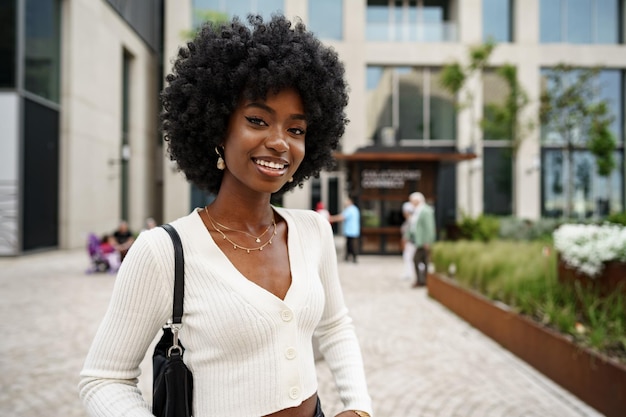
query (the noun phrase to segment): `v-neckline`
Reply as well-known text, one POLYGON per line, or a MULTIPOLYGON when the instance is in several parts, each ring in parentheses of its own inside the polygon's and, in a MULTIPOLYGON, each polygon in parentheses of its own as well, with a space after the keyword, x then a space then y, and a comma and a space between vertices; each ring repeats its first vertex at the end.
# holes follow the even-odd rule
POLYGON ((292 226, 289 219, 272 206, 273 212, 281 217, 285 222, 287 230, 287 252, 291 281, 283 299, 245 276, 233 263, 220 247, 206 225, 201 214, 201 208, 196 211, 198 219, 202 225, 209 248, 216 256, 211 258, 211 262, 216 262, 220 270, 230 271, 220 278, 230 285, 238 288, 245 294, 251 293, 251 297, 261 296, 272 302, 279 301, 286 304, 294 291, 294 287, 299 275, 294 269, 293 255, 293 234, 295 229, 292 226))

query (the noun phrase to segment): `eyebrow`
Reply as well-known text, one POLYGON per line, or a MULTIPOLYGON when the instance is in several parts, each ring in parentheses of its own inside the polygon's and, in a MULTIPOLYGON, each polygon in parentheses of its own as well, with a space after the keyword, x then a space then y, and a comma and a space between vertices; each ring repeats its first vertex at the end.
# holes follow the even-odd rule
MULTIPOLYGON (((250 102, 243 107, 248 108, 259 108, 268 112, 268 113, 275 114, 275 110, 269 106, 268 107, 265 103, 259 102, 250 102)), ((291 119, 300 120, 306 121, 306 118, 304 114, 291 114, 290 117, 291 119)))

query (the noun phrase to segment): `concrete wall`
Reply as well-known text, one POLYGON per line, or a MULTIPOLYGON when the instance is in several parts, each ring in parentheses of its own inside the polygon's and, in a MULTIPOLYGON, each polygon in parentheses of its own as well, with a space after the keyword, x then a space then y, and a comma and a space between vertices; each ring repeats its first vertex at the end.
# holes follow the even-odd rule
MULTIPOLYGON (((177 55, 179 48, 184 45, 183 31, 187 31, 191 28, 192 20, 192 9, 191 0, 165 0, 164 27, 164 43, 163 64, 165 74, 170 74, 172 67, 172 61, 177 55)), ((177 170, 176 164, 169 160, 167 152, 167 143, 163 148, 163 202, 163 222, 169 222, 190 212, 190 187, 182 173, 177 170)))
POLYGON ((19 210, 19 193, 20 179, 19 175, 20 147, 20 124, 19 115, 20 101, 19 96, 15 93, 1 92, 0 97, 0 124, 2 128, 0 134, 0 255, 11 255, 16 254, 20 251, 19 220, 17 214, 19 210))
POLYGON ((120 215, 121 182, 120 167, 122 133, 122 75, 123 55, 125 51, 132 56, 130 75, 130 115, 129 138, 130 147, 129 176, 129 222, 132 230, 139 230, 154 206, 154 149, 157 143, 157 108, 158 78, 156 56, 107 3, 101 1, 73 0, 62 3, 62 74, 61 113, 60 246, 66 248, 84 246, 87 232, 103 233, 112 231, 117 225, 120 215))

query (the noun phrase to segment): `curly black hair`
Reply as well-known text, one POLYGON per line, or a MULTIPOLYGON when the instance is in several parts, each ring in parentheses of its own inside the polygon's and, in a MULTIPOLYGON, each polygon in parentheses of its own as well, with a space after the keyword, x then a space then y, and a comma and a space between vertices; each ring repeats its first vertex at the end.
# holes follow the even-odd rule
POLYGON ((162 93, 162 126, 170 155, 189 180, 201 189, 214 193, 218 193, 223 175, 216 167, 217 155, 214 148, 224 142, 229 119, 241 98, 265 99, 269 93, 276 93, 286 88, 295 88, 302 98, 307 124, 304 159, 293 177, 294 181, 287 183, 275 194, 279 195, 303 183, 306 179, 334 166, 333 152, 336 148, 348 122, 345 113, 348 97, 343 65, 333 49, 323 45, 299 20, 294 25, 282 15, 273 15, 268 23, 260 16, 248 15, 248 26, 235 16, 230 23, 220 25, 210 22, 204 24, 193 41, 187 43, 186 48, 180 48, 171 73, 165 78, 168 83, 162 93))

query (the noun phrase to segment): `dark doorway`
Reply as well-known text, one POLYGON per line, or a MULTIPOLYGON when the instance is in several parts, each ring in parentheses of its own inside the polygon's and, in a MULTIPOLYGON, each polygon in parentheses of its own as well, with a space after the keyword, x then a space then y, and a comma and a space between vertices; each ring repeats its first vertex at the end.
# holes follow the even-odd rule
POLYGON ((59 116, 58 111, 24 98, 24 132, 23 188, 22 203, 23 211, 22 220, 23 230, 22 249, 26 251, 41 248, 58 246, 59 147, 59 116))

